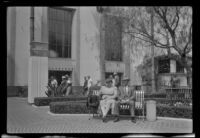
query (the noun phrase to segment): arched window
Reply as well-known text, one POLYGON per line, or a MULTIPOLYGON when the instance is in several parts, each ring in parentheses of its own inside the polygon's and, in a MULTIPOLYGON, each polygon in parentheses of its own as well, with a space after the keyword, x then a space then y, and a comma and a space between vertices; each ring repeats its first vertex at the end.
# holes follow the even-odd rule
POLYGON ((74 10, 70 9, 49 8, 48 8, 48 21, 49 27, 48 25, 49 37, 49 50, 50 52, 49 57, 56 57, 67 58, 71 58, 71 41, 72 25, 72 21, 74 10), (53 53, 55 54, 52 54, 53 53))
POLYGON ((105 59, 109 61, 122 61, 122 24, 121 19, 115 16, 109 15, 105 15, 105 59))

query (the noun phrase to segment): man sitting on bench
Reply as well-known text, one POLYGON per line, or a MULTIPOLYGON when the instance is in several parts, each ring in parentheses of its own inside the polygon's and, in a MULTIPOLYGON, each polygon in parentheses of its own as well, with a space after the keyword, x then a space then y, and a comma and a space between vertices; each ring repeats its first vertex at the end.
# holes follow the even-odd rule
POLYGON ((133 88, 132 89, 129 85, 129 79, 128 77, 124 77, 122 80, 122 85, 124 86, 120 86, 118 92, 118 101, 114 102, 116 103, 115 106, 115 107, 117 114, 115 119, 114 122, 118 122, 119 120, 119 112, 120 104, 125 104, 123 103, 129 104, 129 108, 131 115, 131 121, 134 123, 136 123, 135 116, 135 111, 134 113, 135 107, 135 96, 133 88))

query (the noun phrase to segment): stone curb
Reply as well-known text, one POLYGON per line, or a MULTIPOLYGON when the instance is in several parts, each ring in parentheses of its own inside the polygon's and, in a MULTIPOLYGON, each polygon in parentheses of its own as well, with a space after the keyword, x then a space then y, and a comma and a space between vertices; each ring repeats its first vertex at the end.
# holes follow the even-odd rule
MULTIPOLYGON (((53 116, 92 116, 92 113, 91 115, 87 114, 56 114, 49 111, 47 113, 53 116)), ((175 120, 186 121, 194 121, 192 119, 178 118, 164 117, 157 117, 157 119, 171 120, 175 120)))
POLYGON ((49 106, 37 106, 33 104, 32 103, 32 107, 37 108, 49 108, 49 106))

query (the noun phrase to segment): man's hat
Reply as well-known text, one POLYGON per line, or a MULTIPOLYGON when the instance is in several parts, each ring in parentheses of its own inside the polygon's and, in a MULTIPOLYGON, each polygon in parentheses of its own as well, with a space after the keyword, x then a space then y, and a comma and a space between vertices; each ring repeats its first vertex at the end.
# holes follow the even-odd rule
POLYGON ((122 80, 123 81, 129 81, 130 79, 129 78, 125 76, 122 80))
POLYGON ((62 76, 63 79, 67 77, 63 76, 62 76))

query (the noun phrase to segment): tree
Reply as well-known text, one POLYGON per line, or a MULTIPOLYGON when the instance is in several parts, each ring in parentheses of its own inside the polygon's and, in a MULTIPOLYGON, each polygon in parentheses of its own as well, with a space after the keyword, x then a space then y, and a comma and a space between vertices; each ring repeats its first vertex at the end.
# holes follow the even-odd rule
MULTIPOLYGON (((114 7, 110 8, 109 13, 123 18, 124 24, 123 33, 129 34, 134 41, 140 41, 144 44, 148 46, 153 45, 156 47, 168 50, 168 53, 172 53, 170 52, 173 51, 178 55, 176 60, 186 69, 188 74, 191 82, 192 72, 192 64, 191 60, 187 60, 192 56, 192 7, 176 7, 171 7, 114 7), (152 11, 154 14, 154 33, 152 38, 151 29, 151 24, 150 20, 152 11)), ((108 10, 108 7, 104 8, 108 10)))

